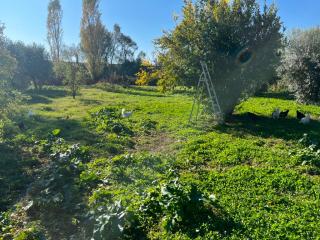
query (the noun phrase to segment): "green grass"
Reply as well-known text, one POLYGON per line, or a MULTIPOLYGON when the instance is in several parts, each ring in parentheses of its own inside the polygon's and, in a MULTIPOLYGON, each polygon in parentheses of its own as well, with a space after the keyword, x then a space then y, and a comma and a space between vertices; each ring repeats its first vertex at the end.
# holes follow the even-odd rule
MULTIPOLYGON (((217 126, 211 123, 189 124, 188 120, 193 98, 189 92, 183 91, 173 95, 163 95, 151 88, 128 88, 101 85, 93 87, 85 87, 74 101, 63 88, 49 87, 39 92, 30 91, 25 94, 29 96, 23 107, 26 111, 31 109, 37 114, 31 118, 20 116, 25 123, 27 130, 21 133, 17 128, 13 130, 19 134, 9 143, 0 145, 1 159, 0 181, 4 182, 4 187, 0 187, 2 197, 1 204, 1 211, 25 212, 20 208, 14 207, 15 203, 24 205, 19 199, 19 194, 23 197, 28 184, 46 170, 46 165, 52 161, 42 147, 32 147, 34 140, 47 139, 53 129, 61 129, 60 137, 64 138, 68 144, 79 143, 88 147, 92 159, 83 165, 80 175, 74 177, 77 193, 82 209, 67 216, 48 211, 41 213, 52 219, 30 217, 26 219, 13 218, 11 234, 16 236, 19 232, 28 231, 27 226, 21 228, 21 221, 32 223, 40 221, 40 225, 49 239, 53 239, 57 229, 51 229, 49 224, 61 221, 59 225, 72 226, 72 234, 78 239, 90 239, 99 219, 112 213, 116 220, 104 224, 116 238, 134 239, 320 239, 320 154, 317 150, 319 146, 307 147, 320 139, 320 123, 317 119, 320 115, 320 106, 297 104, 288 93, 267 93, 251 98, 237 106, 234 116, 223 125, 217 126), (115 109, 118 115, 123 107, 134 114, 128 119, 116 118, 112 120, 130 130, 133 134, 116 134, 109 126, 91 118, 89 113, 96 113, 100 108, 115 109), (198 224, 188 221, 189 214, 196 214, 188 209, 189 204, 193 206, 195 211, 206 213, 209 218, 198 224), (311 113, 313 120, 310 125, 302 125, 295 118, 295 110, 311 113), (277 107, 290 110, 288 119, 271 120, 271 112, 277 107), (215 195, 214 204, 187 202, 200 194, 204 196, 215 195), (164 186, 170 186, 173 191, 170 202, 162 190, 164 186), (256 122, 247 118, 246 112, 252 112, 261 116, 256 122), (117 219, 116 209, 126 209, 126 217, 117 219), (118 232, 115 223, 125 226, 124 232, 118 232), (149 206, 146 212, 141 212, 141 207, 149 206), (113 205, 121 199, 121 207, 113 205), (161 203, 171 207, 167 209, 161 207, 161 203), (16 144, 20 146, 16 151, 12 151, 16 144), (92 217, 90 221, 85 217, 90 213, 92 217), (178 216, 174 223, 170 220, 178 216), (12 192, 7 191, 9 185, 12 192)), ((59 236, 70 237, 71 233, 60 231, 59 236)))

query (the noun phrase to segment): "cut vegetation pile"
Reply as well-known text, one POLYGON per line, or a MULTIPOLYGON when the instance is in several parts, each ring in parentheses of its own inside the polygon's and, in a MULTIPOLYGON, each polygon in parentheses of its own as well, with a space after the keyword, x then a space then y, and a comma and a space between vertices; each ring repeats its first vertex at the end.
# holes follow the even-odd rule
POLYGON ((59 88, 46 88, 39 92, 28 92, 29 99, 25 100, 25 111, 33 110, 34 116, 21 116, 11 125, 11 132, 0 145, 0 239, 96 239, 318 239, 320 235, 320 141, 320 122, 314 120, 308 125, 299 124, 294 115, 296 110, 311 113, 313 120, 320 116, 320 107, 312 105, 298 105, 285 94, 268 93, 248 100, 238 106, 232 119, 222 126, 189 124, 188 119, 193 98, 187 92, 171 95, 158 94, 153 88, 130 88, 97 86, 84 88, 75 101, 59 88), (288 118, 275 120, 270 117, 276 107, 290 110, 288 118), (132 116, 123 119, 120 112, 124 108, 133 112, 132 116), (261 117, 254 121, 246 116, 246 112, 253 112, 261 117), (26 130, 20 130, 17 125, 22 120, 26 130))

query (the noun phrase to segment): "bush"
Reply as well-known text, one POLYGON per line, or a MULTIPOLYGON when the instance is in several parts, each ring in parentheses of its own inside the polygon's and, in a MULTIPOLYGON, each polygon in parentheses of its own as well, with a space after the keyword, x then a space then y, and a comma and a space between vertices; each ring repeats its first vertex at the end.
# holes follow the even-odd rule
POLYGON ((295 93, 297 100, 304 103, 320 103, 320 28, 319 27, 306 30, 294 30, 289 37, 289 41, 282 58, 282 63, 279 72, 286 81, 289 86, 295 93))
POLYGON ((35 227, 31 227, 31 228, 22 231, 14 238, 17 240, 44 240, 46 239, 44 235, 40 230, 35 227))
POLYGON ((197 184, 182 182, 178 177, 176 179, 169 181, 147 191, 145 196, 139 208, 141 220, 143 224, 150 224, 150 228, 158 225, 160 232, 175 233, 182 232, 192 237, 202 236, 211 231, 224 234, 232 230, 233 221, 227 217, 221 208, 217 204, 214 194, 208 194, 202 191, 197 184))
POLYGON ((145 85, 149 85, 154 86, 156 85, 158 80, 159 80, 158 71, 156 70, 154 65, 150 62, 146 60, 144 60, 143 62, 142 60, 141 66, 139 71, 136 75, 137 77, 136 84, 141 86, 145 85))
POLYGON ((97 111, 90 113, 90 120, 89 124, 95 127, 98 132, 105 133, 114 133, 121 136, 131 136, 133 135, 133 131, 127 126, 123 123, 120 114, 120 110, 119 110, 115 108, 109 108, 105 107, 103 108, 102 108, 97 111))
MULTIPOLYGON (((29 194, 32 200, 30 209, 37 207, 46 210, 63 209, 66 211, 71 211, 78 207, 77 203, 79 202, 80 188, 80 175, 85 169, 85 163, 91 159, 87 148, 75 144, 70 146, 62 139, 51 136, 53 138, 45 141, 40 141, 38 149, 43 152, 43 154, 49 155, 51 162, 39 179, 39 181, 35 182, 30 189, 29 194)), ((54 135, 58 131, 54 131, 54 135)))

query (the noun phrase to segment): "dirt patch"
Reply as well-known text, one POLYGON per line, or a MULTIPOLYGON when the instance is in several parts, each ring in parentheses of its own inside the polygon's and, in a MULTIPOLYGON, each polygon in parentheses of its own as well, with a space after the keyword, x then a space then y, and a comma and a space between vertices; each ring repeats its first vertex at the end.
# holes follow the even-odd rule
POLYGON ((136 142, 135 148, 132 152, 141 152, 160 153, 172 153, 176 152, 175 147, 178 142, 179 141, 169 134, 164 132, 157 132, 149 135, 142 136, 136 137, 134 139, 135 144, 136 142))

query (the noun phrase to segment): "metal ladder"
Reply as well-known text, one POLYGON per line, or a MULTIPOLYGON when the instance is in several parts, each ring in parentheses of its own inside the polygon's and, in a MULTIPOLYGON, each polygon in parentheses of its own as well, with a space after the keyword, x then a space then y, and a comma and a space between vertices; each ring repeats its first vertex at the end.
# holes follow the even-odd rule
POLYGON ((200 64, 201 63, 202 72, 196 89, 196 93, 193 104, 189 119, 189 123, 191 122, 194 115, 195 113, 195 119, 197 122, 200 110, 200 106, 203 100, 203 90, 206 89, 208 96, 207 94, 209 106, 211 109, 216 118, 219 123, 223 122, 223 115, 214 86, 212 80, 211 76, 209 72, 207 64, 201 60, 200 64))

